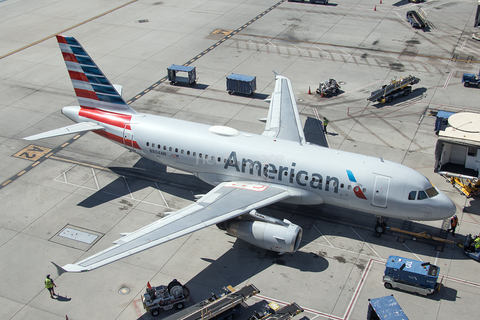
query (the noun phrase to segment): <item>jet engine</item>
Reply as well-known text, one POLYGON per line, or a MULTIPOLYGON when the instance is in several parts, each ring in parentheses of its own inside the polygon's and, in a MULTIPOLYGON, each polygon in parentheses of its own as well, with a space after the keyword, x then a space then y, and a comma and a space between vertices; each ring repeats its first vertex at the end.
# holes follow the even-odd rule
POLYGON ((293 253, 297 251, 300 245, 303 231, 301 227, 285 220, 281 224, 277 224, 259 221, 230 220, 225 223, 226 230, 229 234, 258 247, 269 250, 282 253, 293 253))

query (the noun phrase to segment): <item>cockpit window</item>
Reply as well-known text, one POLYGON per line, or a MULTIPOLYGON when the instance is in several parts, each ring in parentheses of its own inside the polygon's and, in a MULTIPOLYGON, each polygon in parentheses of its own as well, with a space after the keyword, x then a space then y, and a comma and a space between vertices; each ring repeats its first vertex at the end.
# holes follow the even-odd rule
POLYGON ((418 198, 418 200, 422 200, 428 198, 428 197, 425 191, 419 191, 418 194, 417 200, 418 198))
POLYGON ((430 188, 425 190, 429 197, 431 198, 437 195, 438 195, 438 191, 434 188, 436 187, 432 187, 430 188))
POLYGON ((408 200, 415 200, 416 198, 416 193, 418 192, 414 191, 411 191, 408 196, 408 200))

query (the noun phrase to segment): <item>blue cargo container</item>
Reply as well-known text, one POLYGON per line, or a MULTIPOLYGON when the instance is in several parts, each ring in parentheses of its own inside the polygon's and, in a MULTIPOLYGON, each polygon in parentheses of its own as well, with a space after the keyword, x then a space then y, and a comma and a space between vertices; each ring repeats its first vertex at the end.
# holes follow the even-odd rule
POLYGON ((408 320, 408 318, 394 297, 392 295, 379 298, 369 299, 369 304, 367 314, 367 320, 376 320, 380 319, 397 320, 408 320))
POLYGON ((437 282, 440 271, 440 268, 427 262, 423 262, 396 256, 390 256, 387 261, 383 281, 386 288, 398 288, 403 290, 426 295, 435 291, 439 290, 440 286, 437 282))
POLYGON ((256 89, 256 77, 237 74, 230 74, 226 79, 226 83, 228 94, 239 93, 250 95, 254 93, 256 89))

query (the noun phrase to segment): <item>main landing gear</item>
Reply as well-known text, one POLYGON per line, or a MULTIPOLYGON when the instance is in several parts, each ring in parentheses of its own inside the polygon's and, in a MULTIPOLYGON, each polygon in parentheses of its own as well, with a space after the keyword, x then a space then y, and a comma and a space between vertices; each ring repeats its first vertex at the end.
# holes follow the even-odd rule
POLYGON ((384 222, 383 217, 379 216, 381 217, 377 217, 375 227, 375 231, 377 234, 379 236, 385 232, 387 225, 385 221, 384 222))

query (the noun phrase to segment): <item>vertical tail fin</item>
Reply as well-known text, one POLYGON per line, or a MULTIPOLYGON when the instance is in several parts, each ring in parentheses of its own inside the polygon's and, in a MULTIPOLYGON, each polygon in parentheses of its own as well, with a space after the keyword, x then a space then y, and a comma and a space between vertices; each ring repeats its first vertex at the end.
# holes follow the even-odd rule
POLYGON ((129 114, 137 114, 134 110, 129 107, 121 96, 96 64, 80 44, 74 37, 66 37, 61 34, 56 36, 58 42, 76 94, 81 107, 98 109, 106 111, 129 114))

